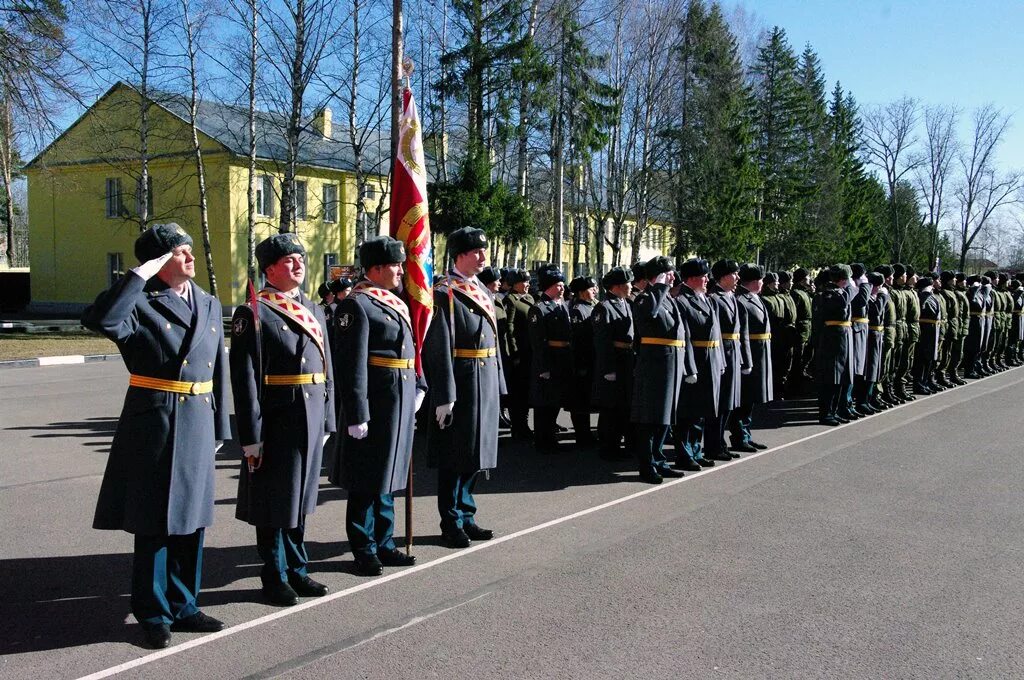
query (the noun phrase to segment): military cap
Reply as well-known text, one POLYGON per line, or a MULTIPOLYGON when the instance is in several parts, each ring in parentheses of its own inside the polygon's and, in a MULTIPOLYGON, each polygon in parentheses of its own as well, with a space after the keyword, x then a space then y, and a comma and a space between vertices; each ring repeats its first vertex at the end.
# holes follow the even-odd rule
POLYGON ((716 281, 727 275, 737 273, 739 270, 739 264, 734 260, 727 260, 723 259, 718 261, 713 264, 711 270, 712 278, 716 281))
POLYGON ((331 291, 337 294, 352 287, 353 284, 351 280, 345 277, 341 277, 331 282, 331 291))
POLYGON ((1022 285, 1024 285, 1020 280, 1015 278, 1009 282, 1009 288, 1015 291, 1021 288, 1022 285))
POLYGON ((1009 275, 1005 272, 999 272, 998 277, 998 279, 1001 284, 1005 284, 1009 279, 1009 275))
POLYGON ((981 283, 981 277, 977 275, 972 275, 965 278, 968 285, 972 285, 975 283, 981 283))
POLYGON ((915 285, 916 289, 920 291, 927 287, 932 286, 934 282, 930 276, 921 276, 917 281, 915 285))
POLYGON ((838 264, 828 268, 828 277, 833 282, 849 279, 852 277, 852 269, 848 265, 842 264, 838 264))
POLYGON ((545 290, 559 282, 564 282, 565 278, 561 270, 550 265, 549 267, 542 269, 537 272, 538 283, 541 290, 545 290))
POLYGON ((644 271, 646 279, 652 279, 661 274, 670 272, 674 270, 674 266, 669 258, 664 256, 657 256, 648 261, 644 266, 644 271))
POLYGON ((1020 272, 1016 274, 1015 273, 1014 278, 1017 280, 1024 282, 1024 272, 1020 272))
POLYGON ((867 278, 869 283, 873 286, 880 286, 884 284, 885 277, 882 273, 875 271, 867 274, 867 278))
POLYGON ((986 275, 985 275, 980 278, 981 285, 989 285, 993 282, 992 281, 990 277, 986 275))
POLYGON ((360 246, 359 255, 361 265, 367 270, 373 266, 400 263, 404 263, 406 259, 406 252, 403 242, 387 236, 380 236, 367 240, 360 246))
POLYGON ((320 284, 317 290, 317 295, 321 298, 325 298, 332 293, 331 288, 329 284, 325 282, 320 284))
POLYGON ((255 254, 260 270, 264 271, 283 257, 294 254, 305 256, 306 252, 296 233, 280 233, 272 236, 259 243, 255 248, 255 254))
POLYGON ((829 269, 821 269, 816 275, 814 279, 815 285, 819 287, 823 285, 829 281, 829 269))
POLYGON ((512 285, 519 283, 528 282, 530 279, 530 275, 528 271, 524 269, 510 268, 504 280, 509 284, 512 285))
POLYGON ((966 275, 965 273, 961 271, 956 271, 955 276, 956 280, 960 281, 964 281, 966 279, 966 275))
POLYGON ((614 267, 603 277, 602 284, 605 289, 631 282, 635 279, 631 269, 623 267, 614 267))
POLYGON ((134 253, 139 262, 142 263, 162 256, 179 246, 184 245, 193 246, 193 238, 181 227, 175 223, 167 223, 165 224, 154 224, 140 234, 137 238, 134 245, 134 253))
POLYGON ((892 264, 893 274, 897 278, 907 273, 906 267, 903 264, 897 263, 892 264))
POLYGON ((997 272, 993 270, 989 270, 989 271, 984 272, 984 276, 988 277, 993 280, 996 280, 997 276, 997 272))
POLYGON ((511 269, 507 267, 502 267, 500 270, 500 275, 499 280, 506 281, 509 273, 511 269))
POLYGON ((790 283, 792 279, 791 275, 787 270, 782 270, 777 273, 779 283, 790 283))
POLYGON ((909 265, 904 265, 907 277, 915 276, 916 275, 916 271, 914 267, 913 266, 908 264, 909 265))
POLYGON ((638 280, 647 279, 646 275, 645 268, 646 263, 643 261, 637 261, 631 265, 631 270, 633 274, 634 280, 638 280))
POLYGON ((488 243, 487 238, 483 230, 472 227, 464 227, 450 233, 447 240, 447 245, 448 251, 452 257, 474 250, 487 247, 488 243))
POLYGON ((801 282, 806 281, 809 275, 809 271, 802 267, 800 267, 793 271, 793 281, 798 283, 801 282))
POLYGON ((894 270, 892 266, 884 264, 876 266, 874 271, 881 274, 885 278, 893 276, 894 270))
POLYGON ((942 283, 947 283, 955 278, 955 272, 948 270, 944 270, 939 274, 939 278, 942 283))
POLYGON ((577 293, 597 286, 597 283, 595 279, 591 277, 578 277, 570 281, 569 288, 572 293, 577 293))
POLYGON ((778 277, 776 273, 772 272, 765 272, 763 279, 765 283, 778 283, 778 277))
POLYGON ((851 274, 854 279, 858 279, 866 273, 866 268, 864 264, 860 263, 853 263, 850 265, 851 269, 851 274))
POLYGON ((747 282, 764 279, 765 274, 764 269, 759 265, 755 263, 746 263, 739 267, 738 272, 740 281, 747 282))
POLYGON ((500 279, 500 271, 494 267, 485 267, 477 276, 478 280, 485 285, 488 285, 500 279))
POLYGON ((682 263, 678 269, 679 274, 682 279, 694 277, 707 276, 710 272, 710 266, 707 260, 701 259, 691 258, 682 263))

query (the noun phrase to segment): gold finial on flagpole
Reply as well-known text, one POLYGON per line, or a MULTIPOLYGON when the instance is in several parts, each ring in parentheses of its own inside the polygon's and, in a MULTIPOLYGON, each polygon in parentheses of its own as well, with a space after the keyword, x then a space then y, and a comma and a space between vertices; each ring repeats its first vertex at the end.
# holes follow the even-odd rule
POLYGON ((406 56, 403 60, 402 65, 402 75, 405 80, 405 84, 407 88, 411 88, 410 82, 411 76, 416 68, 411 58, 406 56))

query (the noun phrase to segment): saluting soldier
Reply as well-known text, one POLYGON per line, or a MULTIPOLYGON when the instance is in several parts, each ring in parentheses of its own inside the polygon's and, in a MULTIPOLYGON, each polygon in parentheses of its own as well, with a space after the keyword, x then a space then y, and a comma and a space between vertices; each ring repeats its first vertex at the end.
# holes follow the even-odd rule
POLYGON ((507 401, 511 424, 511 437, 516 440, 528 440, 533 437, 528 425, 531 356, 529 325, 529 310, 535 302, 529 291, 530 283, 530 273, 524 269, 512 269, 505 277, 510 286, 510 290, 502 302, 505 310, 509 329, 508 336, 509 360, 503 364, 506 383, 508 390, 507 401))
POLYGON ((598 435, 601 459, 618 460, 630 456, 631 452, 623 452, 621 447, 624 439, 628 448, 633 441, 630 431, 630 409, 635 362, 633 350, 634 331, 632 307, 629 300, 633 275, 631 269, 615 266, 601 280, 607 294, 606 299, 596 306, 592 315, 594 343, 593 397, 595 405, 599 408, 598 435))
POLYGON ((808 372, 811 363, 813 359, 813 347, 811 343, 812 316, 814 288, 808 279, 809 271, 802 267, 794 270, 792 288, 789 292, 793 300, 796 310, 796 327, 799 337, 794 349, 793 363, 789 383, 795 387, 799 386, 804 379, 811 377, 808 372))
POLYGON ((674 431, 677 450, 676 469, 692 471, 700 471, 702 459, 712 466, 716 460, 728 461, 732 458, 722 450, 720 437, 714 436, 705 437, 705 427, 715 431, 717 424, 719 396, 725 360, 723 352, 717 305, 707 295, 708 276, 710 272, 709 262, 702 259, 690 259, 680 265, 679 274, 682 281, 676 300, 688 330, 697 380, 688 379, 682 384, 674 431))
POLYGON ((276 234, 257 245, 255 255, 268 284, 259 293, 256 311, 245 305, 237 307, 233 320, 230 354, 231 374, 238 438, 244 453, 239 481, 236 517, 256 527, 257 550, 263 562, 261 574, 263 596, 271 605, 286 606, 296 604, 298 596, 324 596, 328 588, 308 577, 308 557, 304 542, 305 517, 316 510, 325 435, 336 430, 331 351, 327 348, 324 312, 302 292, 306 251, 295 233, 276 234))
POLYGON ((558 429, 557 418, 560 409, 567 405, 573 377, 573 368, 571 346, 571 324, 568 308, 564 300, 564 277, 559 269, 552 267, 540 270, 537 274, 541 295, 530 311, 529 320, 532 363, 530 390, 530 402, 534 409, 534 432, 537 449, 542 453, 551 454, 561 451, 557 438, 558 429))
POLYGON ((849 285, 852 272, 849 266, 842 264, 829 268, 828 273, 830 282, 820 293, 819 303, 816 310, 818 327, 820 334, 816 352, 818 359, 819 419, 822 424, 834 426, 849 421, 842 407, 846 386, 853 380, 851 301, 859 291, 849 285))
POLYGON ((868 284, 871 288, 865 312, 868 318, 868 332, 865 350, 863 377, 855 394, 856 408, 861 414, 871 415, 881 411, 874 406, 875 398, 875 387, 881 375, 885 329, 885 317, 890 303, 884 291, 884 278, 881 273, 872 272, 867 275, 868 284))
POLYGON ((749 344, 751 361, 750 370, 741 374, 741 403, 731 412, 729 424, 731 449, 740 452, 754 452, 768 447, 752 439, 753 408, 757 405, 769 403, 774 397, 771 345, 772 341, 772 331, 768 313, 760 296, 765 272, 760 265, 749 263, 739 267, 739 284, 736 295, 742 328, 746 329, 745 341, 749 344))
POLYGON ((473 493, 480 472, 497 467, 497 452, 500 396, 506 392, 500 354, 497 347, 498 335, 493 300, 475 277, 486 265, 488 241, 482 229, 464 227, 449 234, 446 247, 454 262, 449 274, 434 289, 434 315, 422 348, 422 360, 434 417, 428 429, 428 448, 430 463, 438 468, 438 508, 443 541, 451 548, 466 548, 472 540, 490 540, 495 533, 476 522, 477 506, 473 493))
POLYGON ((172 631, 210 632, 222 629, 224 624, 200 611, 196 602, 200 590, 204 531, 213 521, 215 452, 219 443, 230 436, 223 334, 220 303, 194 283, 193 240, 179 225, 173 223, 152 225, 135 240, 134 251, 139 263, 84 311, 82 324, 115 342, 131 377, 101 485, 93 525, 95 529, 122 530, 134 535, 131 595, 131 609, 151 648, 168 647, 172 631))
POLYGON ((916 285, 919 301, 921 333, 916 348, 914 364, 914 389, 917 394, 928 395, 936 391, 931 383, 935 363, 937 359, 941 342, 940 333, 940 325, 942 321, 941 303, 934 292, 934 283, 932 277, 924 276, 917 280, 916 285))
MULTIPOLYGON (((717 310, 724 357, 724 369, 720 381, 717 423, 714 429, 705 424, 704 449, 709 452, 715 451, 737 459, 741 454, 729 450, 725 441, 725 434, 731 412, 740 405, 742 397, 742 376, 752 369, 752 361, 748 333, 745 325, 746 317, 741 315, 735 293, 738 281, 739 264, 733 260, 719 260, 712 267, 711 274, 715 282, 711 288, 711 298, 717 310)), ((714 462, 709 460, 704 465, 709 466, 714 462)))
POLYGON ((416 375, 414 334, 407 304, 394 293, 401 284, 406 253, 403 243, 386 235, 366 240, 359 248, 359 260, 366 273, 337 310, 336 349, 334 367, 340 405, 338 427, 340 434, 339 453, 328 476, 331 482, 347 488, 346 532, 357 573, 367 576, 381 575, 384 566, 408 566, 415 563, 415 557, 397 550, 394 538, 394 493, 407 487, 415 426, 414 421, 427 389, 424 381, 416 375))
POLYGON ((637 355, 630 420, 635 426, 637 439, 636 454, 641 481, 659 485, 666 474, 674 476, 662 451, 669 428, 676 422, 681 388, 685 378, 694 383, 697 378, 686 324, 678 304, 668 295, 676 276, 668 257, 660 256, 652 259, 642 267, 648 282, 634 301, 634 344, 637 355))
POLYGON ((572 299, 569 308, 573 373, 572 387, 567 399, 577 444, 587 446, 595 443, 590 424, 592 408, 591 401, 594 361, 594 346, 592 317, 597 301, 597 281, 591 277, 578 277, 568 284, 572 299))

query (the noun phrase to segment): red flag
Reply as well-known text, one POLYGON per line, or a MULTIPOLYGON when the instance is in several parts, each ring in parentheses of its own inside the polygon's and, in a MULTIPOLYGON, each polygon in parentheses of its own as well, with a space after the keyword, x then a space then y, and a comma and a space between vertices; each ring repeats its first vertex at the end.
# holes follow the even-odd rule
POLYGON ((405 244, 407 256, 405 267, 404 288, 413 328, 415 341, 417 374, 422 374, 421 347, 433 310, 433 260, 428 215, 426 170, 419 117, 411 90, 405 87, 403 94, 403 108, 399 124, 400 133, 394 166, 390 207, 390 235, 405 244))

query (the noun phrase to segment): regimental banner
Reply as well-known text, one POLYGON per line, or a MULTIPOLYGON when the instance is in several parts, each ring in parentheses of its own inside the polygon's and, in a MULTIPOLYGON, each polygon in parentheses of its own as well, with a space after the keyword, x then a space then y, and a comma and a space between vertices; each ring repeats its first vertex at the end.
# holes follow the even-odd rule
POLYGON ((428 215, 426 166, 419 118, 411 90, 405 87, 403 94, 403 109, 400 118, 400 136, 394 164, 390 209, 390 234, 405 244, 407 256, 405 264, 404 290, 415 340, 415 357, 417 373, 422 374, 421 348, 433 311, 433 262, 428 215))

